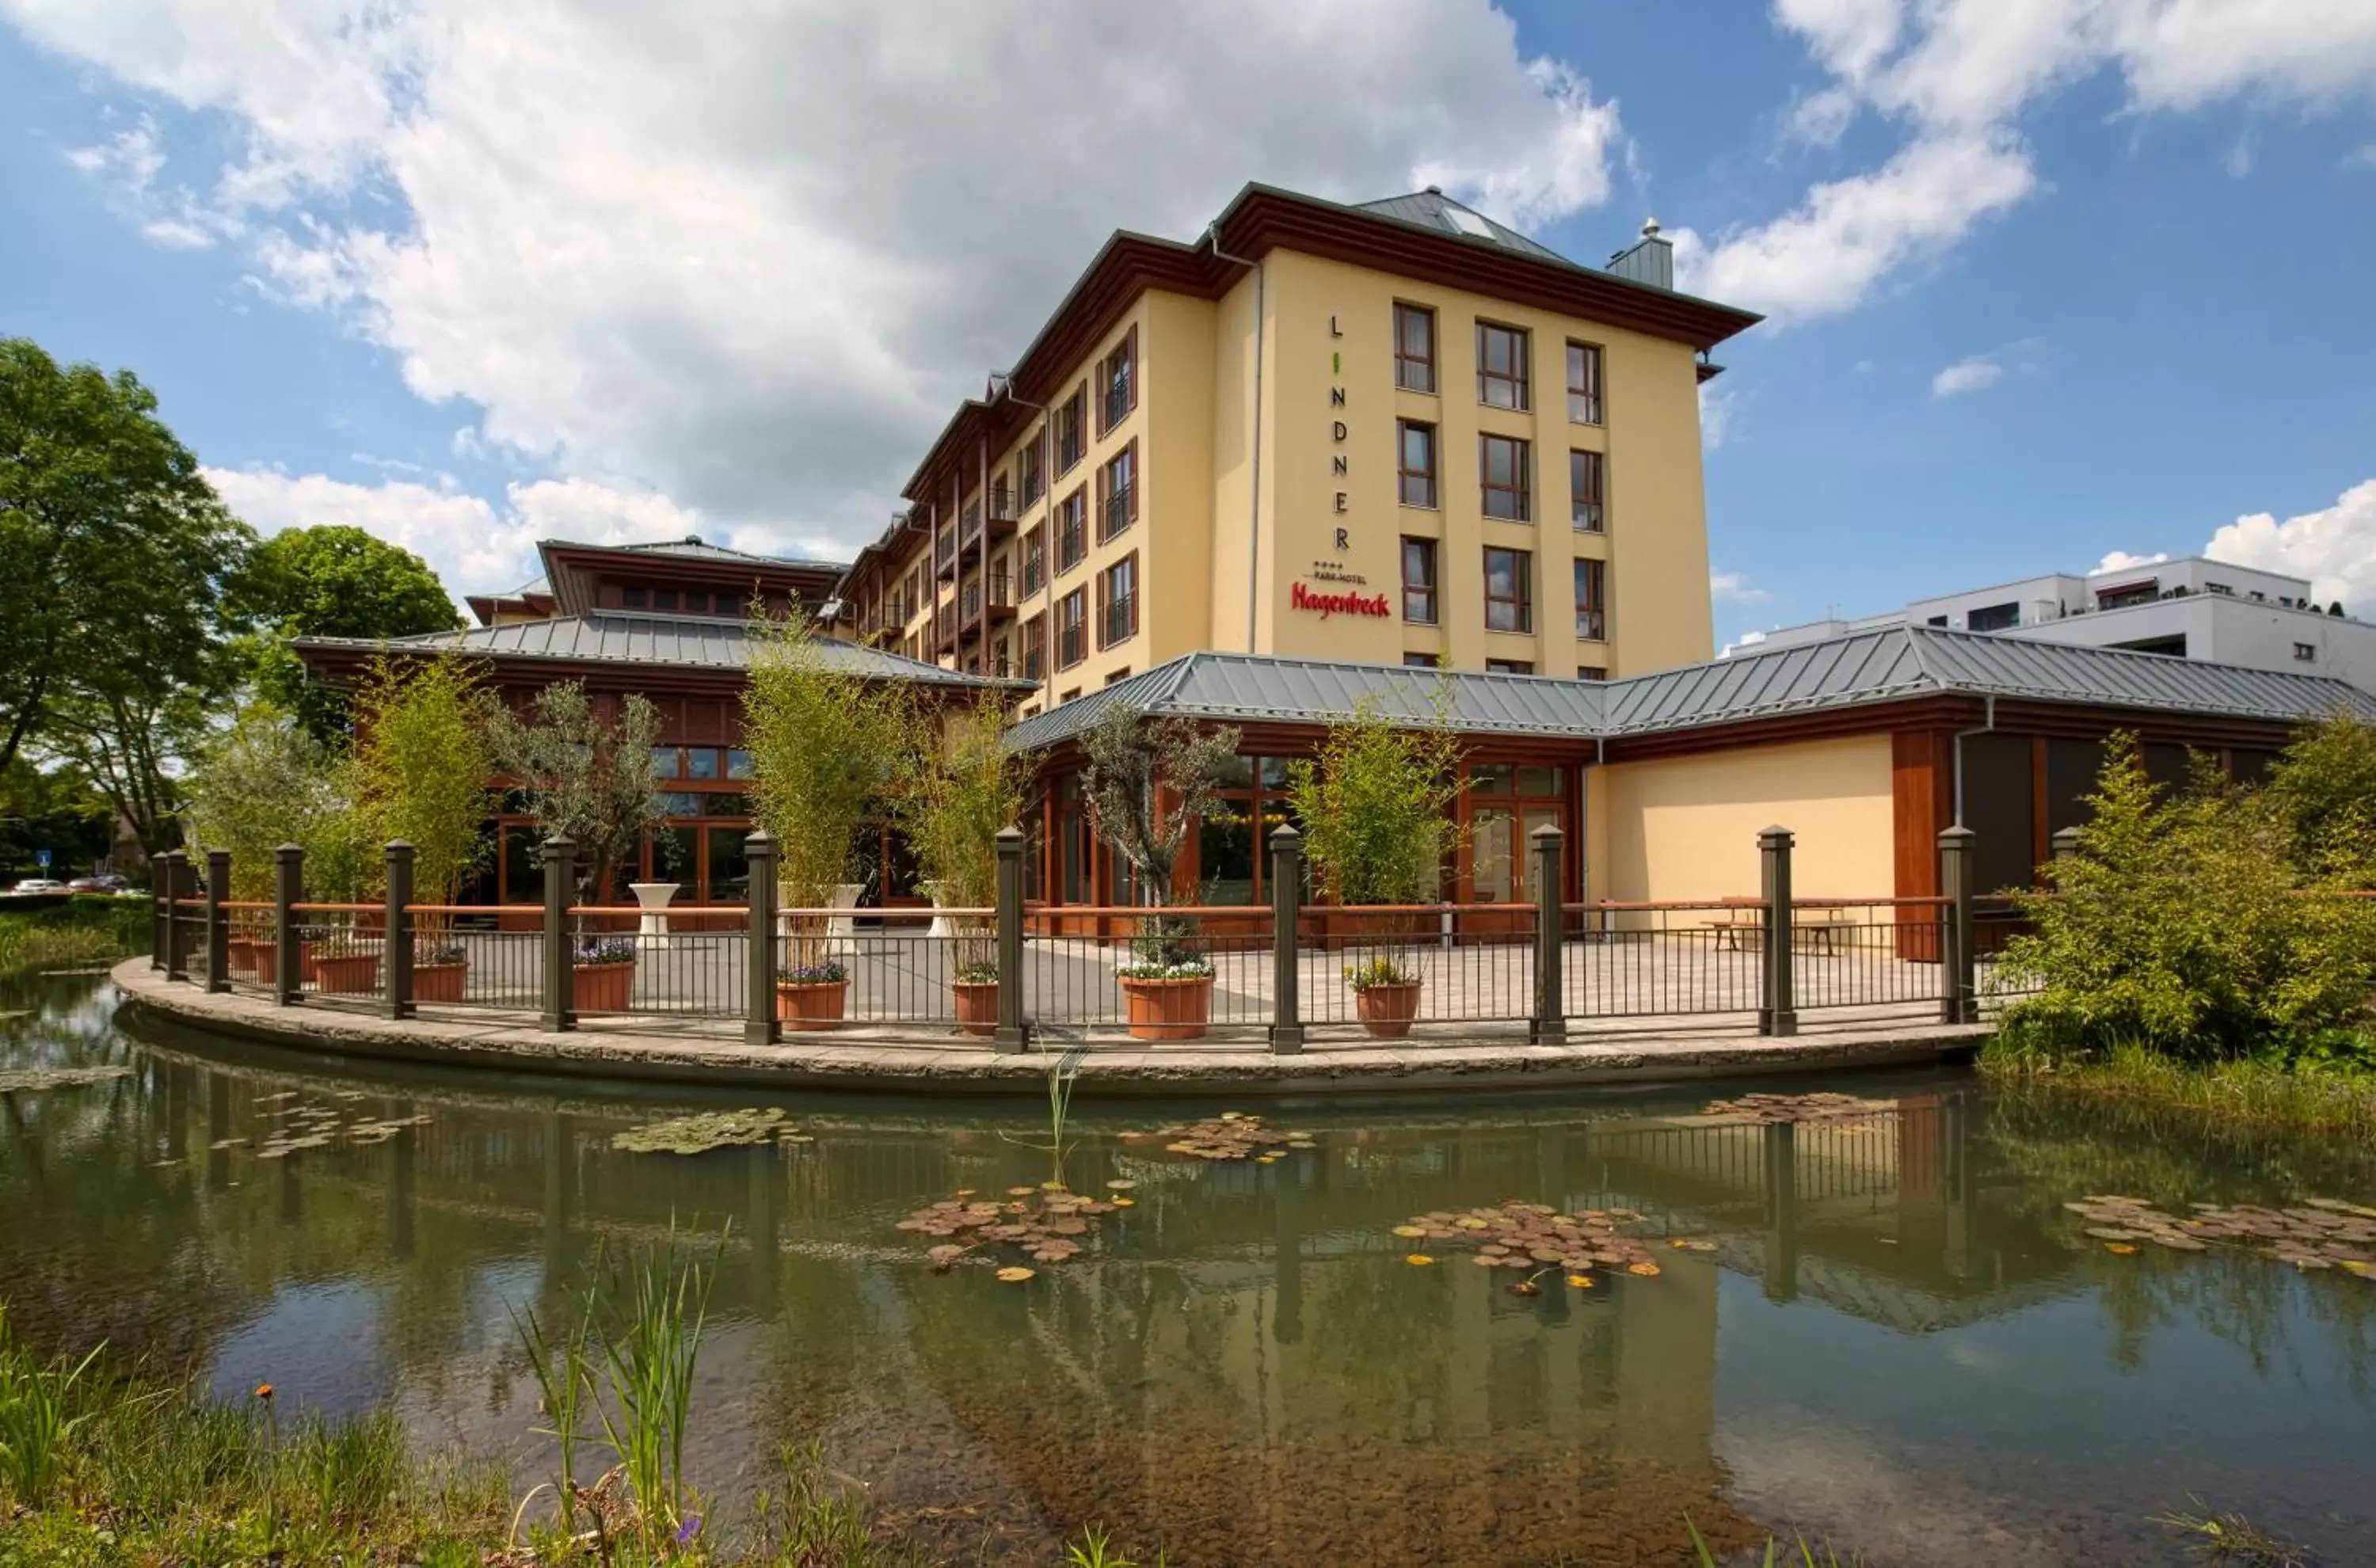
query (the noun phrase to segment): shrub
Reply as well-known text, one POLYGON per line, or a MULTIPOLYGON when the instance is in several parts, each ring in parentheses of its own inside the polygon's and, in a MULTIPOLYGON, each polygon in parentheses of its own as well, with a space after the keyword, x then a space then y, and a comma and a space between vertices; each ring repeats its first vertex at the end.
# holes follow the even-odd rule
POLYGON ((601 902, 612 895, 618 873, 636 861, 644 832, 662 820, 652 756, 661 728, 658 709, 641 694, 628 695, 613 716, 600 715, 580 682, 552 684, 536 693, 527 718, 499 707, 493 708, 490 737, 493 754, 501 771, 518 780, 540 827, 548 836, 566 836, 576 847, 578 886, 590 901, 601 902))
POLYGON ((367 670, 355 697, 357 742, 352 771, 355 821, 363 829, 354 842, 335 835, 324 842, 324 863, 309 871, 309 882, 319 887, 334 856, 360 847, 363 855, 358 888, 376 886, 372 852, 388 840, 401 838, 413 846, 416 896, 422 903, 454 904, 462 882, 488 848, 484 825, 498 804, 485 786, 493 761, 489 741, 493 700, 475 668, 450 649, 425 662, 376 659, 367 670))
POLYGON ((1431 724, 1397 727, 1382 718, 1375 699, 1364 696, 1348 718, 1331 724, 1314 759, 1291 761, 1288 768, 1290 803, 1302 825, 1305 849, 1316 876, 1342 905, 1400 904, 1433 900, 1441 889, 1441 864, 1457 832, 1454 811, 1461 793, 1459 740, 1442 711, 1431 724))
POLYGON ((1380 986, 1392 986, 1414 983, 1420 978, 1416 971, 1405 968, 1389 956, 1376 956, 1356 965, 1347 966, 1343 972, 1348 986, 1358 992, 1380 986))

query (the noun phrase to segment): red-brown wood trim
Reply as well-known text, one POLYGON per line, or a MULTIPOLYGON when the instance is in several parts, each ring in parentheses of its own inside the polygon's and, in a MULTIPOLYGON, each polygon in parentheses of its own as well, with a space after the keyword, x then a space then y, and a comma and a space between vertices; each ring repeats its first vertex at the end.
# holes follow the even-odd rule
POLYGON ((2049 739, 2041 735, 2032 735, 2031 746, 2032 824, 2032 867, 2043 865, 2049 857, 2048 762, 2049 739))
POLYGON ((1903 898, 1938 896, 1938 836, 1951 823, 1953 805, 1953 731, 1934 728, 1899 731, 1892 734, 1892 791, 1894 894, 1903 898))

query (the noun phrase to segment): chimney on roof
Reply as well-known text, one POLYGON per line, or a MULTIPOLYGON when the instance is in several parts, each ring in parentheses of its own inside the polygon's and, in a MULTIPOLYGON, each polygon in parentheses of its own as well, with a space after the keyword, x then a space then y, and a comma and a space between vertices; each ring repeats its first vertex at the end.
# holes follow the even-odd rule
POLYGON ((1442 187, 1438 184, 1430 184, 1424 187, 1424 194, 1438 196, 1443 194, 1442 187))
POLYGON ((1612 274, 1665 290, 1673 290, 1673 245, 1662 236, 1660 226, 1654 216, 1645 218, 1639 240, 1632 246, 1612 255, 1606 269, 1612 274))
POLYGON ((683 542, 688 545, 698 546, 702 545, 704 541, 699 534, 691 534, 686 536, 683 542))

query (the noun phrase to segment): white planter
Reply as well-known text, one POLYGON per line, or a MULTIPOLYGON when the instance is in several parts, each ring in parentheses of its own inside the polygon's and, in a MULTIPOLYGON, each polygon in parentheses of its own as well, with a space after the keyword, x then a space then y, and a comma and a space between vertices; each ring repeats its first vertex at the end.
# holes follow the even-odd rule
POLYGON ((639 920, 640 944, 647 948, 666 945, 669 938, 668 916, 659 912, 666 909, 681 885, 672 883, 632 883, 628 885, 644 911, 639 920))
MULTIPOLYGON (((854 916, 837 913, 829 919, 823 944, 825 957, 846 959, 856 956, 854 916)), ((864 884, 838 884, 830 908, 837 911, 855 909, 864 891, 864 884)), ((779 909, 778 920, 778 934, 788 939, 791 935, 790 915, 779 909)))

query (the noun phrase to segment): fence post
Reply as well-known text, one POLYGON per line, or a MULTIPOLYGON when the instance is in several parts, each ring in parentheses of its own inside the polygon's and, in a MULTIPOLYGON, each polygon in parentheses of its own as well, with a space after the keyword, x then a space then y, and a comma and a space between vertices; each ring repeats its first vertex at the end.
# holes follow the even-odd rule
POLYGON ((1283 825, 1270 835, 1270 888, 1273 918, 1273 1020, 1269 1029, 1269 1046, 1275 1054, 1299 1053, 1305 1045, 1305 1030, 1301 1021, 1300 974, 1300 926, 1303 853, 1302 835, 1291 825, 1283 825))
POLYGON ((2072 825, 2057 831, 2050 837, 2051 857, 2054 861, 2063 861, 2076 858, 2080 851, 2082 836, 2080 827, 2072 825))
POLYGON ((544 901, 541 952, 544 1006, 539 1021, 541 1028, 554 1032, 575 1029, 573 939, 569 925, 569 910, 574 892, 574 841, 558 834, 542 844, 544 901))
POLYGON ((1560 1043, 1565 1040, 1565 1005, 1562 974, 1563 938, 1562 864, 1562 831, 1554 825, 1544 824, 1530 834, 1534 861, 1536 992, 1529 1030, 1530 1043, 1560 1043))
POLYGON ((779 1044, 782 1037, 776 993, 777 969, 777 913, 779 849, 778 838, 762 827, 746 837, 749 895, 747 914, 745 1043, 754 1047, 779 1044))
POLYGON ((206 851, 207 875, 204 897, 204 984, 208 992, 227 992, 231 989, 228 966, 228 914, 224 905, 231 874, 231 854, 228 850, 216 849, 206 851))
POLYGON ((998 1053, 1017 1053, 1028 1048, 1028 1029, 1024 1008, 1025 958, 1025 873, 1026 836, 1018 826, 1009 825, 996 834, 996 909, 995 954, 999 982, 997 1024, 992 1047, 998 1053))
POLYGON ((302 1000, 303 967, 294 906, 303 898, 303 849, 295 844, 283 844, 275 849, 274 970, 271 982, 276 1005, 294 1005, 302 1000))
POLYGON ((1940 893, 1947 901, 1943 908, 1942 1021, 1952 1025, 1977 1022, 1976 980, 1976 951, 1973 924, 1973 849, 1976 834, 1968 827, 1955 825, 1942 831, 1938 837, 1940 893))
POLYGON ((1761 932, 1763 996, 1759 1013, 1759 1030, 1763 1036, 1778 1038, 1795 1035, 1797 1028, 1793 962, 1794 917, 1791 868, 1794 837, 1786 827, 1771 826, 1759 833, 1764 912, 1761 932))
POLYGON ((150 861, 152 918, 151 970, 160 972, 166 968, 171 888, 166 877, 166 862, 160 855, 150 861))
POLYGON ((386 845, 386 889, 383 955, 386 1016, 394 1020, 412 1017, 416 1011, 413 994, 414 921, 410 907, 413 900, 415 849, 408 841, 391 840, 386 845))
POLYGON ((164 968, 167 980, 186 980, 187 944, 184 939, 184 923, 178 906, 188 889, 188 881, 184 874, 186 857, 183 850, 167 850, 160 859, 164 878, 166 918, 166 940, 164 949, 164 968))

